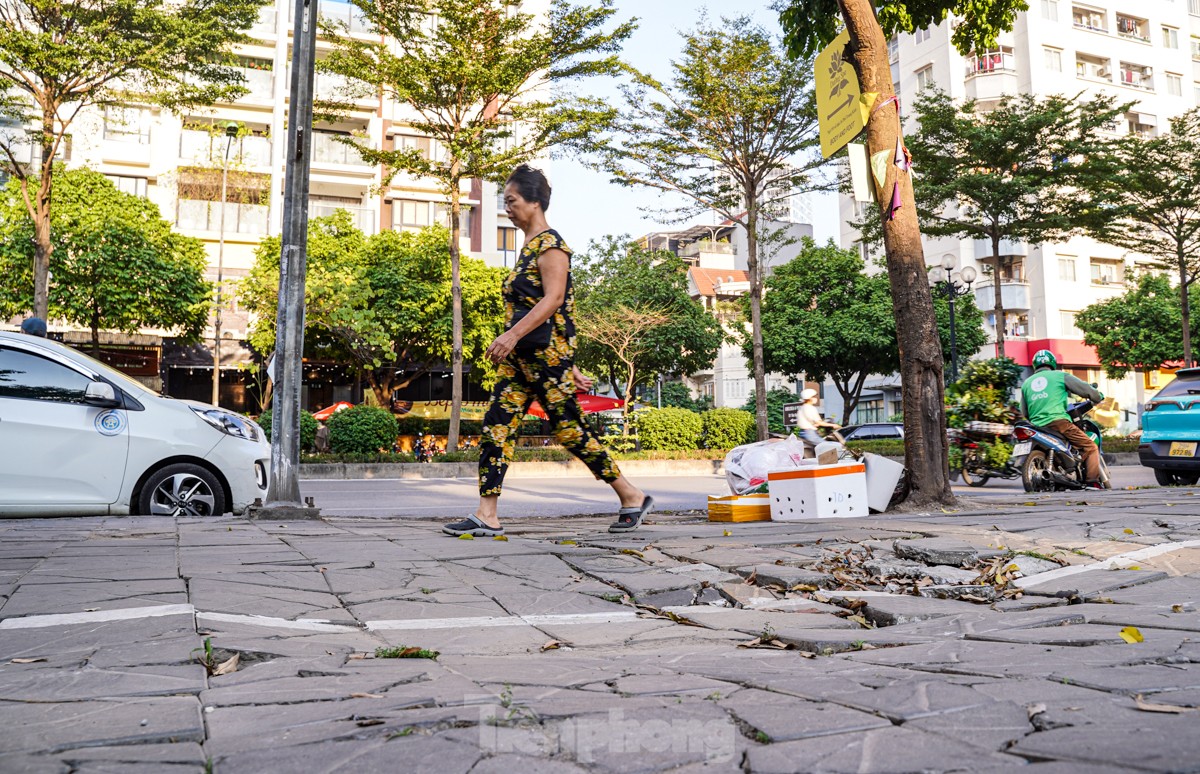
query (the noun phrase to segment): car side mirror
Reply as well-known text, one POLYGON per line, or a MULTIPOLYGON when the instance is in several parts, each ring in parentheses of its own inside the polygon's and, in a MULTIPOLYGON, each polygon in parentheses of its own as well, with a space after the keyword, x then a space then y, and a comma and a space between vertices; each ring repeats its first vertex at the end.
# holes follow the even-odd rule
POLYGON ((117 397, 112 386, 106 382, 98 381, 94 381, 89 384, 85 390, 84 397, 84 402, 90 405, 109 408, 121 406, 121 402, 117 397))

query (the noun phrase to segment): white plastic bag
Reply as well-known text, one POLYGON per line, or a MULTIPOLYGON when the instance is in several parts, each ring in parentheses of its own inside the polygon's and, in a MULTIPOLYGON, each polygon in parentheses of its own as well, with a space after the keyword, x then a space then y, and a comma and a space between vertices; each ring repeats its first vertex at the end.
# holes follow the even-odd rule
POLYGON ((733 494, 742 495, 765 485, 767 481, 767 474, 772 471, 791 469, 800 467, 805 456, 805 444, 793 434, 784 439, 775 439, 738 446, 729 452, 724 461, 727 482, 733 494))

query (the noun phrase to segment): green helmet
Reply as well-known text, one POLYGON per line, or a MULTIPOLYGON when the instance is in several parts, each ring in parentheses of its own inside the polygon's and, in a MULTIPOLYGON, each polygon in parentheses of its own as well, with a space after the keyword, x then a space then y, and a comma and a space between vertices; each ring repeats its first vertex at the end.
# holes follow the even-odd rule
POLYGON ((1036 352, 1032 359, 1032 364, 1035 370, 1039 369, 1043 367, 1048 367, 1052 369, 1058 369, 1058 364, 1054 354, 1049 350, 1043 349, 1036 352))

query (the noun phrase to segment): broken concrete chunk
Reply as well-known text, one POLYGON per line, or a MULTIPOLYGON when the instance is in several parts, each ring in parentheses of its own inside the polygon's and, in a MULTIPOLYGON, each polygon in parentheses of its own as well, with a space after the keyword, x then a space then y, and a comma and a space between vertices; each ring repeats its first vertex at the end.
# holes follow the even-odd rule
POLYGON ((789 589, 798 585, 805 585, 825 588, 835 585, 835 580, 831 575, 806 569, 777 565, 759 565, 738 568, 737 573, 745 578, 755 577, 758 586, 777 585, 789 589))
POLYGON ((899 557, 935 565, 951 565, 959 567, 975 562, 981 553, 975 547, 954 538, 920 538, 913 540, 896 540, 892 546, 899 557))
POLYGON ((977 602, 993 602, 996 598, 996 590, 994 586, 988 585, 934 585, 917 589, 920 596, 941 599, 950 599, 977 602))
POLYGON ((768 590, 744 583, 723 583, 718 586, 719 592, 737 607, 753 608, 769 603, 774 603, 777 599, 776 595, 768 590))

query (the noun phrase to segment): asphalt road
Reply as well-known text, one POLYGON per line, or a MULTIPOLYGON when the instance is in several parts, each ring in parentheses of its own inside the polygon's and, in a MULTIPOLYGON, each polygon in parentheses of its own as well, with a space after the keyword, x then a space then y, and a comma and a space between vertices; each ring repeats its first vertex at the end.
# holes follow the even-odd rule
MULTIPOLYGON (((474 511, 478 500, 475 478, 420 480, 375 479, 353 480, 304 480, 301 484, 303 495, 312 496, 325 515, 338 516, 431 518, 458 517, 474 511)), ((501 517, 535 516, 542 517, 615 512, 616 500, 608 486, 589 477, 559 477, 539 479, 515 479, 507 482, 499 505, 501 517)), ((728 489, 723 476, 643 477, 635 482, 655 497, 656 509, 675 511, 705 509, 708 495, 728 495, 728 489)), ((974 499, 991 496, 1011 495, 1023 491, 1020 480, 990 480, 984 487, 972 488, 959 483, 954 486, 955 493, 974 499)), ((1153 471, 1139 466, 1111 467, 1114 488, 1155 486, 1153 471)))

